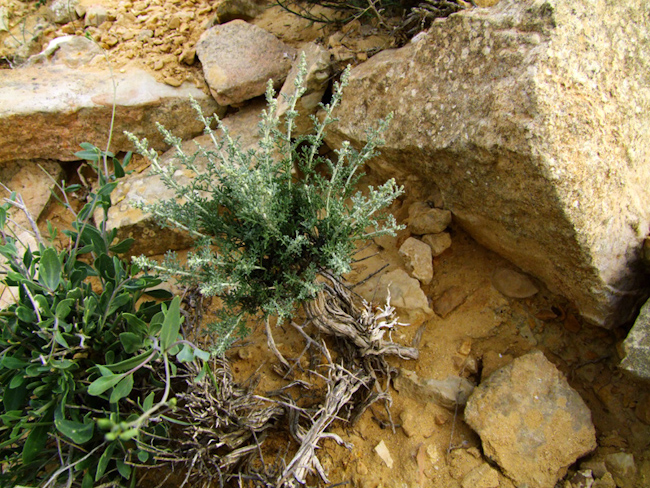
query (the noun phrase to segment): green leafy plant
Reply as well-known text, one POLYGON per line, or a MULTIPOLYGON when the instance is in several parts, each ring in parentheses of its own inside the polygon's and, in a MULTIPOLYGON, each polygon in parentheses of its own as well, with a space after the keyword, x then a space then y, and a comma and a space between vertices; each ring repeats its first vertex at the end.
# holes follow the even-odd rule
POLYGON ((151 160, 153 172, 176 194, 176 198, 142 207, 157 216, 161 224, 181 228, 197 239, 195 249, 183 264, 170 253, 162 264, 142 257, 135 260, 140 266, 178 277, 183 282, 198 285, 204 295, 219 295, 225 303, 221 320, 214 324, 217 335, 215 346, 218 353, 225 351, 242 329, 245 317, 261 313, 267 320, 270 315, 290 316, 298 303, 314 298, 321 287, 317 276, 325 271, 336 276, 349 272, 358 241, 395 231, 398 227, 392 216, 380 213, 403 191, 392 179, 377 188, 370 187, 367 195, 355 190, 364 164, 376 154, 390 118, 379 121, 378 128, 367 130, 368 143, 358 151, 348 141, 337 150, 334 162, 321 154, 326 127, 336 121, 333 114, 349 76, 349 70, 345 70, 340 83, 335 84, 331 102, 323 107, 322 119, 313 118, 314 131, 307 135, 295 135, 296 103, 305 90, 303 86, 305 64, 303 59, 293 95, 288 100, 288 110, 283 117, 278 111, 278 101, 270 84, 266 93, 268 108, 263 113, 259 127, 260 141, 257 149, 245 151, 216 117, 205 117, 195 102, 195 107, 214 145, 208 149, 200 147, 195 154, 185 154, 180 141, 163 127, 159 127, 167 142, 175 148, 177 161, 196 175, 185 185, 175 179, 175 165, 162 165, 158 154, 147 147, 147 141, 131 137, 138 151, 151 160), (215 120, 224 136, 220 137, 210 128, 215 120))
MULTIPOLYGON (((0 485, 77 486, 90 487, 111 481, 111 487, 135 483, 134 464, 152 462, 151 452, 155 437, 165 434, 167 423, 164 413, 174 406, 171 385, 178 362, 209 358, 209 354, 198 349, 181 337, 180 299, 165 291, 151 289, 161 283, 160 279, 141 273, 139 268, 119 256, 131 247, 132 239, 115 242, 116 231, 106 231, 106 218, 111 204, 110 195, 120 177, 124 176, 130 153, 122 163, 111 154, 85 143, 77 156, 90 162, 98 173, 96 190, 90 192, 87 204, 77 213, 70 229, 64 231, 70 242, 66 249, 58 250, 42 238, 19 197, 14 194, 0 209, 0 253, 7 264, 1 283, 15 289, 15 303, 0 311, 0 396, 2 400, 0 418, 0 485), (30 220, 39 246, 33 250, 21 244, 9 225, 11 206, 24 211, 30 220), (97 210, 104 215, 97 226, 91 222, 97 210)), ((72 211, 66 194, 79 189, 79 185, 62 185, 63 204, 72 211)), ((57 233, 50 225, 50 238, 57 233)))

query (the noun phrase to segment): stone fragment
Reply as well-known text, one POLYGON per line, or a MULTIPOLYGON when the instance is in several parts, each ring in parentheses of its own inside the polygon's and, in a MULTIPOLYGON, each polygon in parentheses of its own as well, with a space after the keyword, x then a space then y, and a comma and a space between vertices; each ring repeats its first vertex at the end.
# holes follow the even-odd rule
POLYGON ((48 6, 50 17, 52 21, 58 24, 65 24, 76 20, 78 17, 76 10, 77 5, 79 4, 79 0, 53 0, 48 6))
POLYGON ((622 452, 608 454, 605 458, 605 465, 619 488, 634 488, 636 485, 636 480, 638 472, 634 457, 631 453, 622 452))
POLYGON ((623 343, 623 348, 625 355, 620 364, 621 367, 636 376, 646 380, 650 379, 650 299, 643 306, 632 328, 623 343))
POLYGON ((403 430, 407 437, 413 437, 420 433, 421 433, 420 425, 418 421, 410 411, 404 410, 400 415, 401 426, 403 430))
POLYGON ((424 284, 430 284, 433 277, 433 269, 431 249, 428 245, 421 241, 410 236, 402 245, 399 250, 399 254, 404 260, 407 269, 410 274, 424 284))
POLYGON ((611 473, 607 472, 602 477, 595 480, 591 488, 617 488, 617 485, 613 478, 611 473))
POLYGON ((409 229, 413 234, 420 235, 441 233, 448 227, 451 222, 451 211, 431 207, 425 202, 416 202, 409 207, 409 221, 408 225, 409 229))
POLYGON ((91 5, 86 7, 84 23, 86 27, 93 26, 98 27, 106 21, 108 17, 108 13, 106 8, 102 5, 91 5))
POLYGON ((454 310, 464 303, 468 295, 468 291, 462 287, 454 285, 447 289, 437 298, 433 302, 433 309, 440 317, 445 318, 454 310))
POLYGON ((383 177, 419 177, 421 182, 435 181, 454 220, 475 238, 580 307, 580 315, 596 324, 610 328, 627 322, 635 315, 635 303, 648 293, 646 276, 638 264, 640 248, 650 223, 650 147, 647 143, 650 124, 650 81, 647 76, 650 51, 643 48, 650 31, 650 24, 644 20, 650 11, 650 4, 644 0, 594 3, 590 0, 503 0, 490 9, 467 9, 434 23, 419 41, 399 49, 382 51, 354 69, 337 115, 339 122, 328 131, 327 144, 335 148, 345 139, 360 147, 366 142, 365 126, 391 112, 395 114, 380 155, 368 164, 383 177))
POLYGON ((91 62, 95 56, 102 55, 102 50, 94 41, 82 36, 67 35, 56 38, 49 42, 45 49, 41 52, 29 58, 27 64, 32 65, 43 64, 60 65, 72 68, 77 68, 91 62))
POLYGON ((431 248, 431 252, 433 257, 439 256, 440 255, 449 248, 451 247, 452 241, 450 234, 446 232, 435 234, 431 234, 423 235, 421 239, 425 243, 431 248))
POLYGON ((295 92, 295 87, 294 83, 298 75, 300 62, 303 55, 305 59, 306 71, 303 84, 306 90, 296 104, 296 109, 300 113, 294 122, 295 126, 294 133, 299 134, 309 133, 313 128, 313 123, 310 116, 315 115, 319 108, 320 103, 327 88, 332 68, 329 51, 313 42, 307 44, 300 49, 280 92, 278 107, 278 113, 283 116, 289 108, 287 98, 295 92))
POLYGON ((375 446, 374 450, 377 454, 384 462, 388 468, 392 468, 394 463, 388 448, 383 440, 375 446))
POLYGON ((223 109, 199 89, 189 84, 174 88, 158 82, 149 73, 133 68, 124 73, 114 73, 116 88, 115 98, 110 72, 103 70, 72 70, 63 66, 36 66, 0 71, 0 162, 23 158, 44 158, 66 161, 77 159, 74 155, 83 141, 104 148, 109 135, 113 102, 117 105, 110 150, 115 153, 134 149, 123 131, 130 131, 140 138, 147 137, 150 147, 161 151, 169 147, 155 125, 158 121, 180 138, 187 139, 203 132, 203 127, 189 101, 190 95, 196 99, 205 113, 223 114, 223 109))
POLYGON ((477 432, 481 439, 485 455, 498 464, 504 473, 517 485, 532 488, 552 488, 578 458, 590 452, 596 447, 595 430, 591 420, 591 413, 576 391, 571 388, 563 375, 544 356, 542 352, 536 351, 519 358, 491 375, 474 390, 465 409, 465 419, 469 426, 477 432))
POLYGON ((496 289, 505 296, 511 298, 527 298, 536 294, 539 290, 529 278, 523 274, 507 268, 499 268, 491 275, 491 282, 496 289))
POLYGON ((594 480, 591 470, 580 470, 570 477, 569 481, 564 485, 570 488, 592 488, 594 480))
POLYGON ((427 314, 431 313, 426 296, 420 287, 420 283, 417 279, 410 277, 403 269, 397 269, 387 273, 381 277, 379 285, 374 293, 376 303, 385 303, 390 292, 390 297, 391 305, 399 309, 406 311, 422 311, 427 314))
MULTIPOLYGON (((129 175, 122 179, 111 195, 113 206, 109 209, 107 225, 109 229, 117 228, 119 239, 136 238, 135 244, 129 252, 133 255, 143 254, 149 256, 163 253, 169 250, 175 250, 189 247, 191 241, 186 232, 175 229, 160 229, 153 217, 134 207, 134 203, 150 204, 163 200, 174 198, 175 194, 164 185, 158 176, 146 172, 129 175)), ((227 126, 232 137, 238 138, 244 150, 255 148, 259 140, 256 132, 262 105, 253 104, 244 110, 223 119, 223 123, 227 126)), ((181 184, 186 184, 191 176, 177 159, 176 150, 172 148, 160 157, 162 167, 172 163, 177 167, 177 181, 181 184)), ((205 135, 183 142, 182 149, 187 155, 195 154, 197 144, 207 149, 214 147, 210 135, 205 135)), ((197 158, 195 164, 201 168, 207 162, 202 158, 197 158)))
POLYGON ((222 105, 233 105, 266 93, 267 81, 272 80, 275 89, 279 88, 286 77, 295 58, 295 49, 291 48, 263 29, 240 20, 234 20, 225 24, 214 26, 203 33, 196 46, 196 52, 202 64, 206 81, 215 100, 222 105))
POLYGON ((499 479, 498 472, 487 463, 485 462, 471 470, 468 474, 464 476, 461 482, 461 488, 499 488, 499 479))
POLYGON ((444 380, 426 379, 420 378, 415 372, 404 369, 400 369, 400 374, 395 380, 394 384, 396 389, 402 394, 406 394, 414 398, 423 403, 431 402, 453 411, 458 406, 464 406, 467 402, 468 398, 474 389, 474 385, 464 378, 457 376, 450 376, 444 380))

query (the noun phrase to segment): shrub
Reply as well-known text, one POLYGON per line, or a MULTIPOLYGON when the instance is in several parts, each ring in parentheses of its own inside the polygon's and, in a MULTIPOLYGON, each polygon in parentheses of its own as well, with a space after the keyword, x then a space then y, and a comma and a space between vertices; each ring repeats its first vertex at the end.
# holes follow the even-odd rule
MULTIPOLYGON (((60 251, 42 239, 34 251, 20 245, 8 226, 8 211, 12 205, 24 209, 17 195, 0 207, 0 252, 9 267, 1 282, 17 289, 16 302, 0 312, 0 395, 2 399, 0 434, 0 485, 78 486, 89 487, 111 481, 113 486, 136 482, 132 464, 151 462, 152 434, 164 435, 167 428, 163 413, 174 405, 169 391, 177 362, 209 357, 178 336, 181 322, 178 297, 170 301, 170 293, 151 289, 162 282, 158 278, 141 274, 139 268, 117 256, 130 248, 132 238, 114 244, 116 231, 106 232, 105 220, 110 204, 110 195, 124 171, 121 163, 113 157, 114 175, 107 175, 97 167, 111 155, 84 144, 84 150, 76 155, 95 163, 99 176, 97 191, 90 193, 89 201, 76 216, 71 229, 65 231, 71 245, 60 251), (97 209, 102 210, 104 218, 97 227, 90 219, 97 209), (145 294, 165 301, 144 300, 145 294), (149 422, 155 413, 158 422, 149 422)), ((79 185, 62 185, 63 195, 77 189, 79 185)), ((36 225, 32 220, 32 226, 38 238, 36 225)), ((56 232, 50 227, 51 238, 56 232)))
POLYGON ((220 295, 224 302, 224 312, 219 322, 213 325, 217 332, 216 349, 220 354, 231 345, 246 316, 260 313, 268 319, 269 315, 290 316, 297 303, 314 298, 320 287, 316 276, 325 271, 338 277, 349 271, 358 241, 395 231, 398 227, 392 216, 380 212, 403 192, 393 179, 377 188, 370 187, 367 195, 355 190, 363 165, 376 154, 390 118, 379 121, 378 128, 367 130, 368 143, 358 151, 346 142, 337 150, 335 162, 320 154, 326 128, 335 121, 333 111, 339 103, 349 74, 347 69, 340 82, 335 84, 331 103, 324 105, 321 120, 313 117, 314 131, 307 135, 295 135, 296 102, 304 92, 303 81, 305 66, 303 58, 294 95, 288 99, 289 109, 283 117, 278 113, 278 103, 270 84, 266 94, 268 107, 263 113, 259 127, 260 141, 257 150, 244 151, 217 117, 205 117, 196 103, 196 110, 215 146, 207 149, 201 147, 191 156, 183 151, 180 140, 160 126, 167 142, 175 148, 177 160, 195 175, 188 184, 181 184, 174 178, 174 165, 162 166, 158 154, 148 148, 146 140, 140 141, 131 136, 138 151, 151 160, 153 172, 159 175, 166 186, 174 190, 177 198, 144 206, 144 210, 156 215, 161 224, 184 229, 196 238, 195 248, 183 265, 170 253, 161 265, 143 257, 135 260, 141 266, 176 276, 183 282, 198 285, 205 295, 220 295), (223 134, 220 139, 210 127, 215 120, 223 134), (196 164, 197 158, 207 161, 204 165, 196 164))

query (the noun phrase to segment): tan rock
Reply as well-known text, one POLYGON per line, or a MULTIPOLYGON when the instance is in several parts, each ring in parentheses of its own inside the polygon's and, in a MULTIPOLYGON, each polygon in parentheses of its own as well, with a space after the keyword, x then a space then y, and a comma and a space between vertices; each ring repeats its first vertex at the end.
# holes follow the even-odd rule
POLYGON ((395 114, 380 157, 370 163, 377 172, 386 176, 418 175, 423 182, 434 181, 440 188, 447 208, 471 235, 579 306, 581 315, 596 324, 609 327, 629 321, 635 313, 635 302, 648 291, 637 259, 650 222, 650 147, 647 143, 650 124, 650 83, 646 75, 650 52, 641 48, 648 35, 650 26, 638 20, 649 13, 650 5, 644 0, 622 0, 618 2, 505 0, 488 9, 466 9, 434 24, 418 41, 396 50, 382 51, 354 69, 338 114, 340 121, 329 133, 327 143, 334 148, 344 139, 362 146, 366 138, 362 128, 391 112, 395 114))
POLYGON ((295 58, 295 50, 261 28, 247 23, 241 20, 234 20, 225 24, 214 26, 203 33, 196 46, 196 52, 202 64, 206 81, 215 100, 222 105, 236 104, 264 94, 269 80, 273 80, 274 88, 279 88, 286 77, 295 58))
POLYGON ((578 393, 570 387, 565 377, 544 356, 542 352, 536 351, 523 356, 492 374, 475 389, 465 408, 465 420, 480 436, 485 455, 500 466, 503 472, 518 486, 527 486, 531 488, 551 488, 566 472, 567 468, 579 458, 596 448, 595 430, 591 420, 591 413, 578 393))
POLYGON ((461 488, 499 488, 499 480, 498 471, 493 468, 487 463, 484 462, 475 468, 471 470, 468 474, 464 476, 461 482, 461 488))
POLYGON ((408 271, 413 277, 418 279, 422 284, 429 284, 433 277, 433 270, 431 249, 428 245, 421 241, 410 236, 402 245, 399 250, 399 254, 403 258, 408 271))
POLYGON ((506 297, 515 298, 527 298, 533 296, 539 291, 530 278, 523 274, 507 268, 499 268, 492 274, 491 281, 495 288, 506 297))
POLYGON ((47 158, 63 161, 76 159, 74 153, 78 151, 80 142, 88 142, 104 148, 109 135, 113 101, 117 105, 110 150, 114 152, 133 150, 133 146, 123 132, 130 131, 140 138, 146 137, 153 149, 164 150, 168 147, 154 123, 159 122, 184 140, 201 133, 203 128, 189 102, 190 94, 198 101, 205 113, 223 113, 223 109, 200 90, 189 84, 174 88, 158 82, 148 73, 133 68, 123 73, 114 73, 117 91, 114 95, 111 74, 103 70, 72 70, 62 66, 36 66, 11 70, 0 70, 0 143, 0 162, 23 158, 47 158))
POLYGON ((449 248, 451 247, 452 241, 450 234, 446 232, 435 234, 431 234, 423 235, 421 239, 424 243, 428 244, 431 249, 432 256, 435 257, 440 255, 449 248))
POLYGON ((416 202, 409 207, 409 222, 408 226, 410 231, 414 234, 419 235, 441 233, 448 227, 451 222, 451 211, 430 207, 426 202, 416 202))

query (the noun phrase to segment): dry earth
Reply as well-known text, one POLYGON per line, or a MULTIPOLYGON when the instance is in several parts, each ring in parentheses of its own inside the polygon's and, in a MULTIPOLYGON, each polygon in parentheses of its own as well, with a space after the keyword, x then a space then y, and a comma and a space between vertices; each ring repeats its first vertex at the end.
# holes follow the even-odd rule
MULTIPOLYGON (((452 309, 444 318, 436 314, 417 318, 393 339, 408 345, 421 332, 419 361, 392 360, 392 365, 416 372, 422 378, 444 379, 450 375, 464 375, 476 382, 485 374, 528 351, 539 348, 562 371, 589 406, 597 432, 599 455, 624 449, 634 454, 640 472, 636 487, 650 487, 650 394, 646 386, 627 377, 618 369, 620 345, 626 330, 608 331, 583 324, 572 306, 537 284, 541 291, 531 298, 521 300, 504 297, 491 283, 494 271, 513 266, 481 246, 452 224, 452 247, 434 260, 434 279, 424 290, 432 304, 452 309)), ((465 474, 479 463, 481 442, 462 420, 462 412, 453 412, 416 396, 393 391, 391 411, 395 426, 392 430, 386 411, 377 403, 353 426, 337 426, 334 431, 354 446, 350 451, 330 440, 323 441, 319 455, 332 483, 366 488, 387 487, 459 487, 465 474), (374 450, 383 441, 394 462, 391 467, 374 450)), ((188 79, 205 89, 201 69, 192 48, 207 25, 213 22, 219 3, 208 0, 80 0, 85 7, 100 4, 106 8, 106 19, 95 27, 84 27, 82 20, 46 30, 42 43, 60 35, 90 33, 106 50, 114 70, 127 70, 138 65, 152 71, 159 79, 175 86, 188 79)), ((346 28, 345 36, 297 18, 274 6, 252 21, 293 45, 316 39, 327 41, 340 61, 361 61, 378 48, 388 46, 391 39, 357 23, 346 28)), ((254 333, 229 353, 237 377, 243 381, 255 372, 262 374, 261 392, 283 385, 273 366, 277 359, 267 350, 263 327, 254 328, 254 333)), ((397 241, 368 249, 363 253, 379 255, 359 263, 349 281, 357 282, 385 263, 392 269, 405 266, 396 249, 408 235, 402 234, 397 241)), ((286 358, 299 358, 305 343, 292 327, 277 327, 275 339, 286 358)), ((5 0, 6 11, 19 18, 36 9, 34 1, 5 0)), ((41 218, 63 224, 66 219, 58 206, 51 206, 41 218)), ((391 209, 403 221, 410 201, 401 201, 391 209)), ((284 452, 288 439, 279 438, 270 443, 284 452)), ((149 473, 146 485, 155 486, 160 473, 149 473)), ((514 486, 501 476, 501 487, 514 486)), ((171 478, 165 486, 178 486, 171 478)), ((1 33, 0 46, 8 34, 1 33)), ((271 459, 279 453, 265 452, 271 459)))

